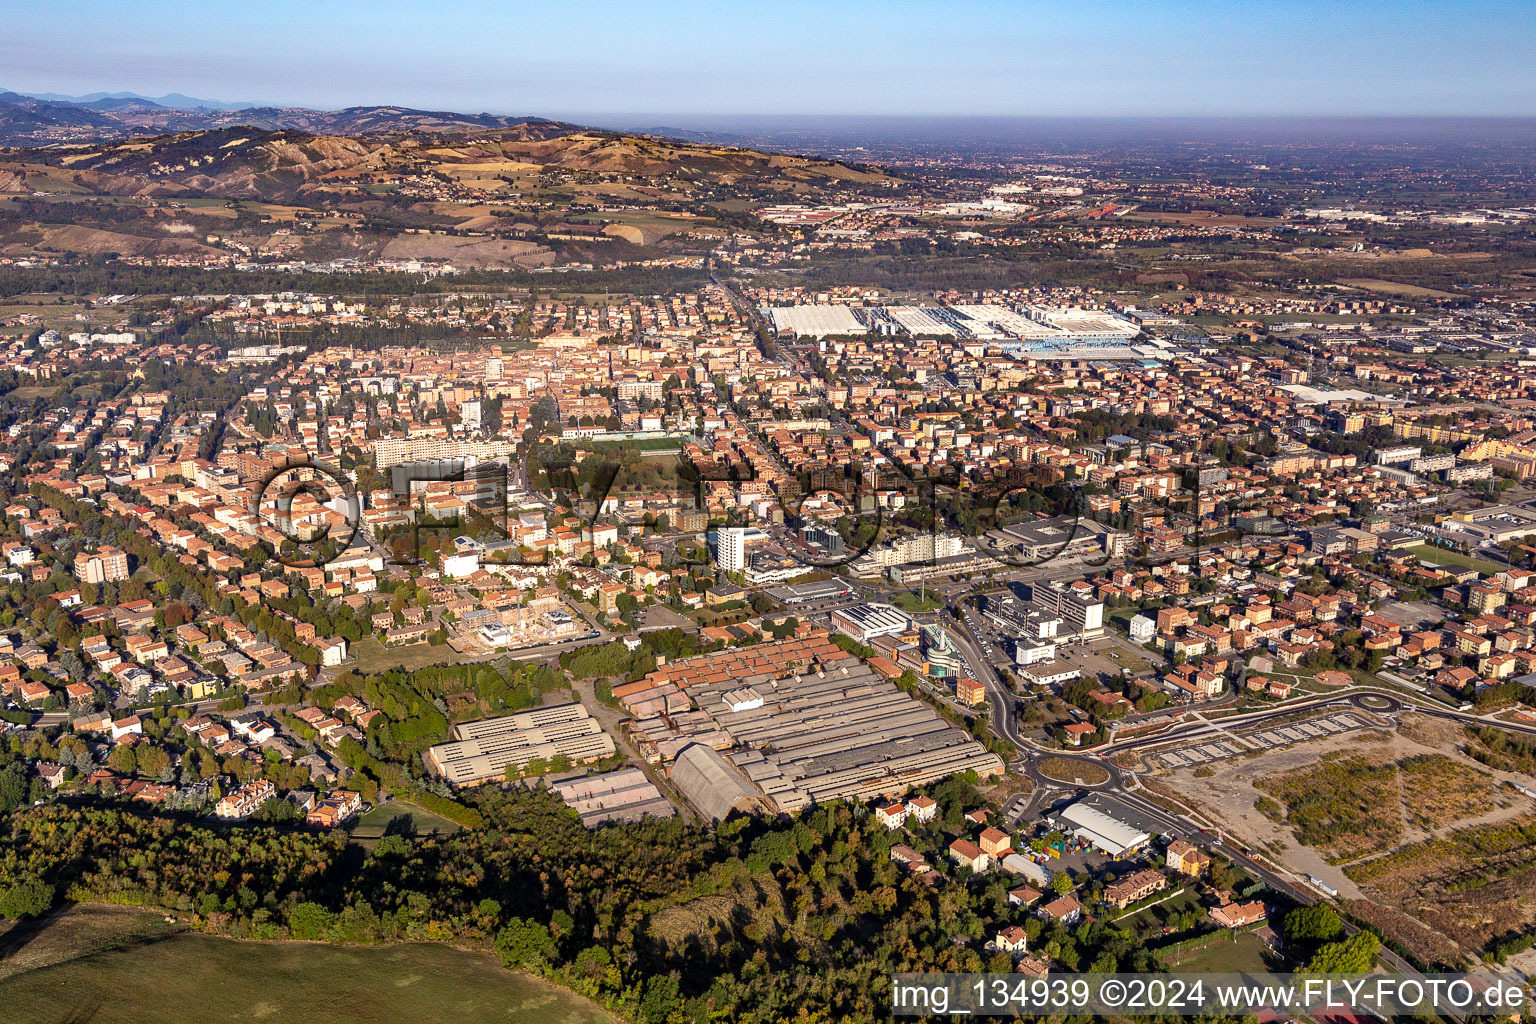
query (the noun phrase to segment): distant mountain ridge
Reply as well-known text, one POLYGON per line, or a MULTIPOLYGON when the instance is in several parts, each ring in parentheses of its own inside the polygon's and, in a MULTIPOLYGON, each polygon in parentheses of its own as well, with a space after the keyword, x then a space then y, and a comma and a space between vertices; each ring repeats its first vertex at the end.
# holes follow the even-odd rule
POLYGON ((445 133, 507 128, 548 122, 546 118, 422 110, 395 105, 359 106, 330 111, 299 107, 223 105, 175 93, 153 99, 130 93, 95 94, 67 99, 53 99, 0 90, 0 146, 23 147, 122 141, 128 138, 242 127, 268 131, 297 130, 322 135, 352 135, 412 131, 445 133))
POLYGON ((177 92, 154 97, 128 91, 114 92, 95 92, 82 95, 70 95, 55 93, 19 93, 30 98, 50 102, 89 106, 102 104, 106 101, 138 101, 162 107, 186 110, 208 109, 221 110, 234 110, 262 106, 272 106, 273 104, 247 101, 237 102, 193 97, 177 92))
MULTIPOLYGON (((117 139, 98 134, 86 143, 61 143, 0 151, 0 193, 78 192, 150 197, 199 196, 326 203, 371 201, 365 186, 375 181, 432 176, 428 191, 458 188, 466 194, 494 196, 519 172, 535 165, 555 173, 577 172, 667 180, 673 188, 682 183, 773 187, 795 193, 836 184, 890 181, 882 172, 820 159, 595 129, 539 118, 518 121, 487 115, 458 115, 390 107, 364 107, 330 112, 249 109, 232 114, 241 124, 117 139), (303 122, 299 127, 257 128, 249 122, 278 119, 303 122)), ((31 113, 34 130, 48 131, 51 108, 31 113)))

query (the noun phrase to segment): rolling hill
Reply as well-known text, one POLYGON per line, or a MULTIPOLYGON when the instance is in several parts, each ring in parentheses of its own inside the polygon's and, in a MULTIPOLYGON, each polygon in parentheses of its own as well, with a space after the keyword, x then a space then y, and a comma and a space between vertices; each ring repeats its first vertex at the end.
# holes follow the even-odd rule
MULTIPOLYGON (((659 179, 727 185, 804 186, 871 183, 889 179, 881 173, 826 160, 587 129, 552 121, 532 120, 467 133, 438 126, 351 134, 320 134, 294 129, 264 130, 247 126, 202 130, 94 144, 0 151, 0 192, 59 190, 123 196, 196 196, 287 201, 361 194, 369 186, 415 178, 451 182, 459 189, 491 195, 510 189, 519 173, 547 171, 581 173, 610 178, 659 179), (36 183, 41 167, 48 184, 36 183)), ((355 115, 398 123, 401 113, 379 113, 355 115)))
MULTIPOLYGON (((375 257, 448 260, 459 266, 539 266, 561 259, 598 262, 640 258, 640 253, 698 254, 730 230, 757 230, 760 224, 723 211, 750 203, 838 201, 851 195, 888 194, 909 184, 881 171, 822 159, 593 129, 537 118, 518 120, 373 107, 312 114, 316 122, 347 131, 242 125, 0 150, 0 255, 171 256, 199 259, 375 257)), ((109 111, 75 111, 80 120, 150 107, 153 102, 127 99, 109 111)), ((220 117, 261 119, 261 108, 208 112, 220 117)), ((40 125, 56 112, 45 105, 31 113, 40 125)))

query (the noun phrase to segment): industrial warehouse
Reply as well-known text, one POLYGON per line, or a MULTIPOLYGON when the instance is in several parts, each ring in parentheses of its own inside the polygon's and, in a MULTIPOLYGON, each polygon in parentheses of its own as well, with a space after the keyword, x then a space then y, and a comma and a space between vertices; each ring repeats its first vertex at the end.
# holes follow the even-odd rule
POLYGON ((582 824, 589 829, 605 823, 637 821, 645 817, 666 818, 675 816, 676 810, 641 768, 630 767, 615 771, 554 782, 550 787, 570 807, 577 812, 582 824))
POLYGON ((1067 806, 1055 815, 1056 826, 1072 833, 1105 855, 1118 859, 1134 853, 1146 847, 1151 839, 1150 830, 1137 814, 1123 804, 1106 798, 1098 793, 1067 806))
POLYGON ((924 307, 900 306, 855 306, 823 304, 765 307, 761 310, 780 334, 812 338, 873 333, 934 337, 952 337, 1002 343, 999 347, 1042 348, 1053 346, 1123 346, 1142 333, 1140 324, 1111 312, 1059 306, 1026 305, 1015 307, 993 304, 964 304, 924 307))
POLYGON ((813 803, 842 798, 865 799, 902 792, 971 769, 984 779, 1002 773, 1002 761, 964 731, 949 724, 928 705, 906 694, 823 637, 759 645, 748 652, 729 652, 686 659, 660 669, 620 697, 639 719, 633 727, 637 742, 660 760, 676 757, 671 780, 696 808, 713 818, 759 802, 770 809, 793 813, 813 803))
POLYGON ((428 769, 454 785, 474 785, 503 779, 509 766, 521 771, 530 761, 564 756, 573 764, 588 763, 614 754, 614 743, 582 704, 573 702, 538 708, 506 716, 461 723, 454 727, 456 741, 435 745, 427 750, 425 759, 428 769))

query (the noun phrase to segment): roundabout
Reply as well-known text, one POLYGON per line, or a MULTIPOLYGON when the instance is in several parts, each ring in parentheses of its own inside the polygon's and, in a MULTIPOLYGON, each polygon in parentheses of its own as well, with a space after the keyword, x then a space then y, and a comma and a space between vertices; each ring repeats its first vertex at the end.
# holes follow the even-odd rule
POLYGON ((1088 787, 1096 787, 1106 785, 1111 779, 1111 773, 1103 766, 1087 759, 1054 755, 1041 758, 1035 765, 1035 771, 1042 779, 1061 784, 1088 787))
POLYGON ((1361 709, 1380 712, 1397 710, 1401 708, 1401 702, 1381 694, 1373 693, 1365 693, 1358 695, 1352 702, 1361 709))

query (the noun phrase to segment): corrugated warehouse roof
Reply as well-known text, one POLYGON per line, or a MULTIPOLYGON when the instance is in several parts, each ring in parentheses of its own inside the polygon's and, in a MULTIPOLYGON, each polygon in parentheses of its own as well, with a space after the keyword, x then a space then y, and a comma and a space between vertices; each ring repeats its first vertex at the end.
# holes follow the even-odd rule
POLYGON ((714 821, 724 820, 733 810, 739 809, 751 812, 760 809, 758 801, 747 788, 739 774, 716 750, 694 742, 679 752, 671 772, 671 781, 700 813, 714 821))
POLYGON ((1058 818, 1072 827, 1077 835, 1111 856, 1119 856, 1144 845, 1151 839, 1149 834, 1098 809, 1079 802, 1068 806, 1058 814, 1058 818))

